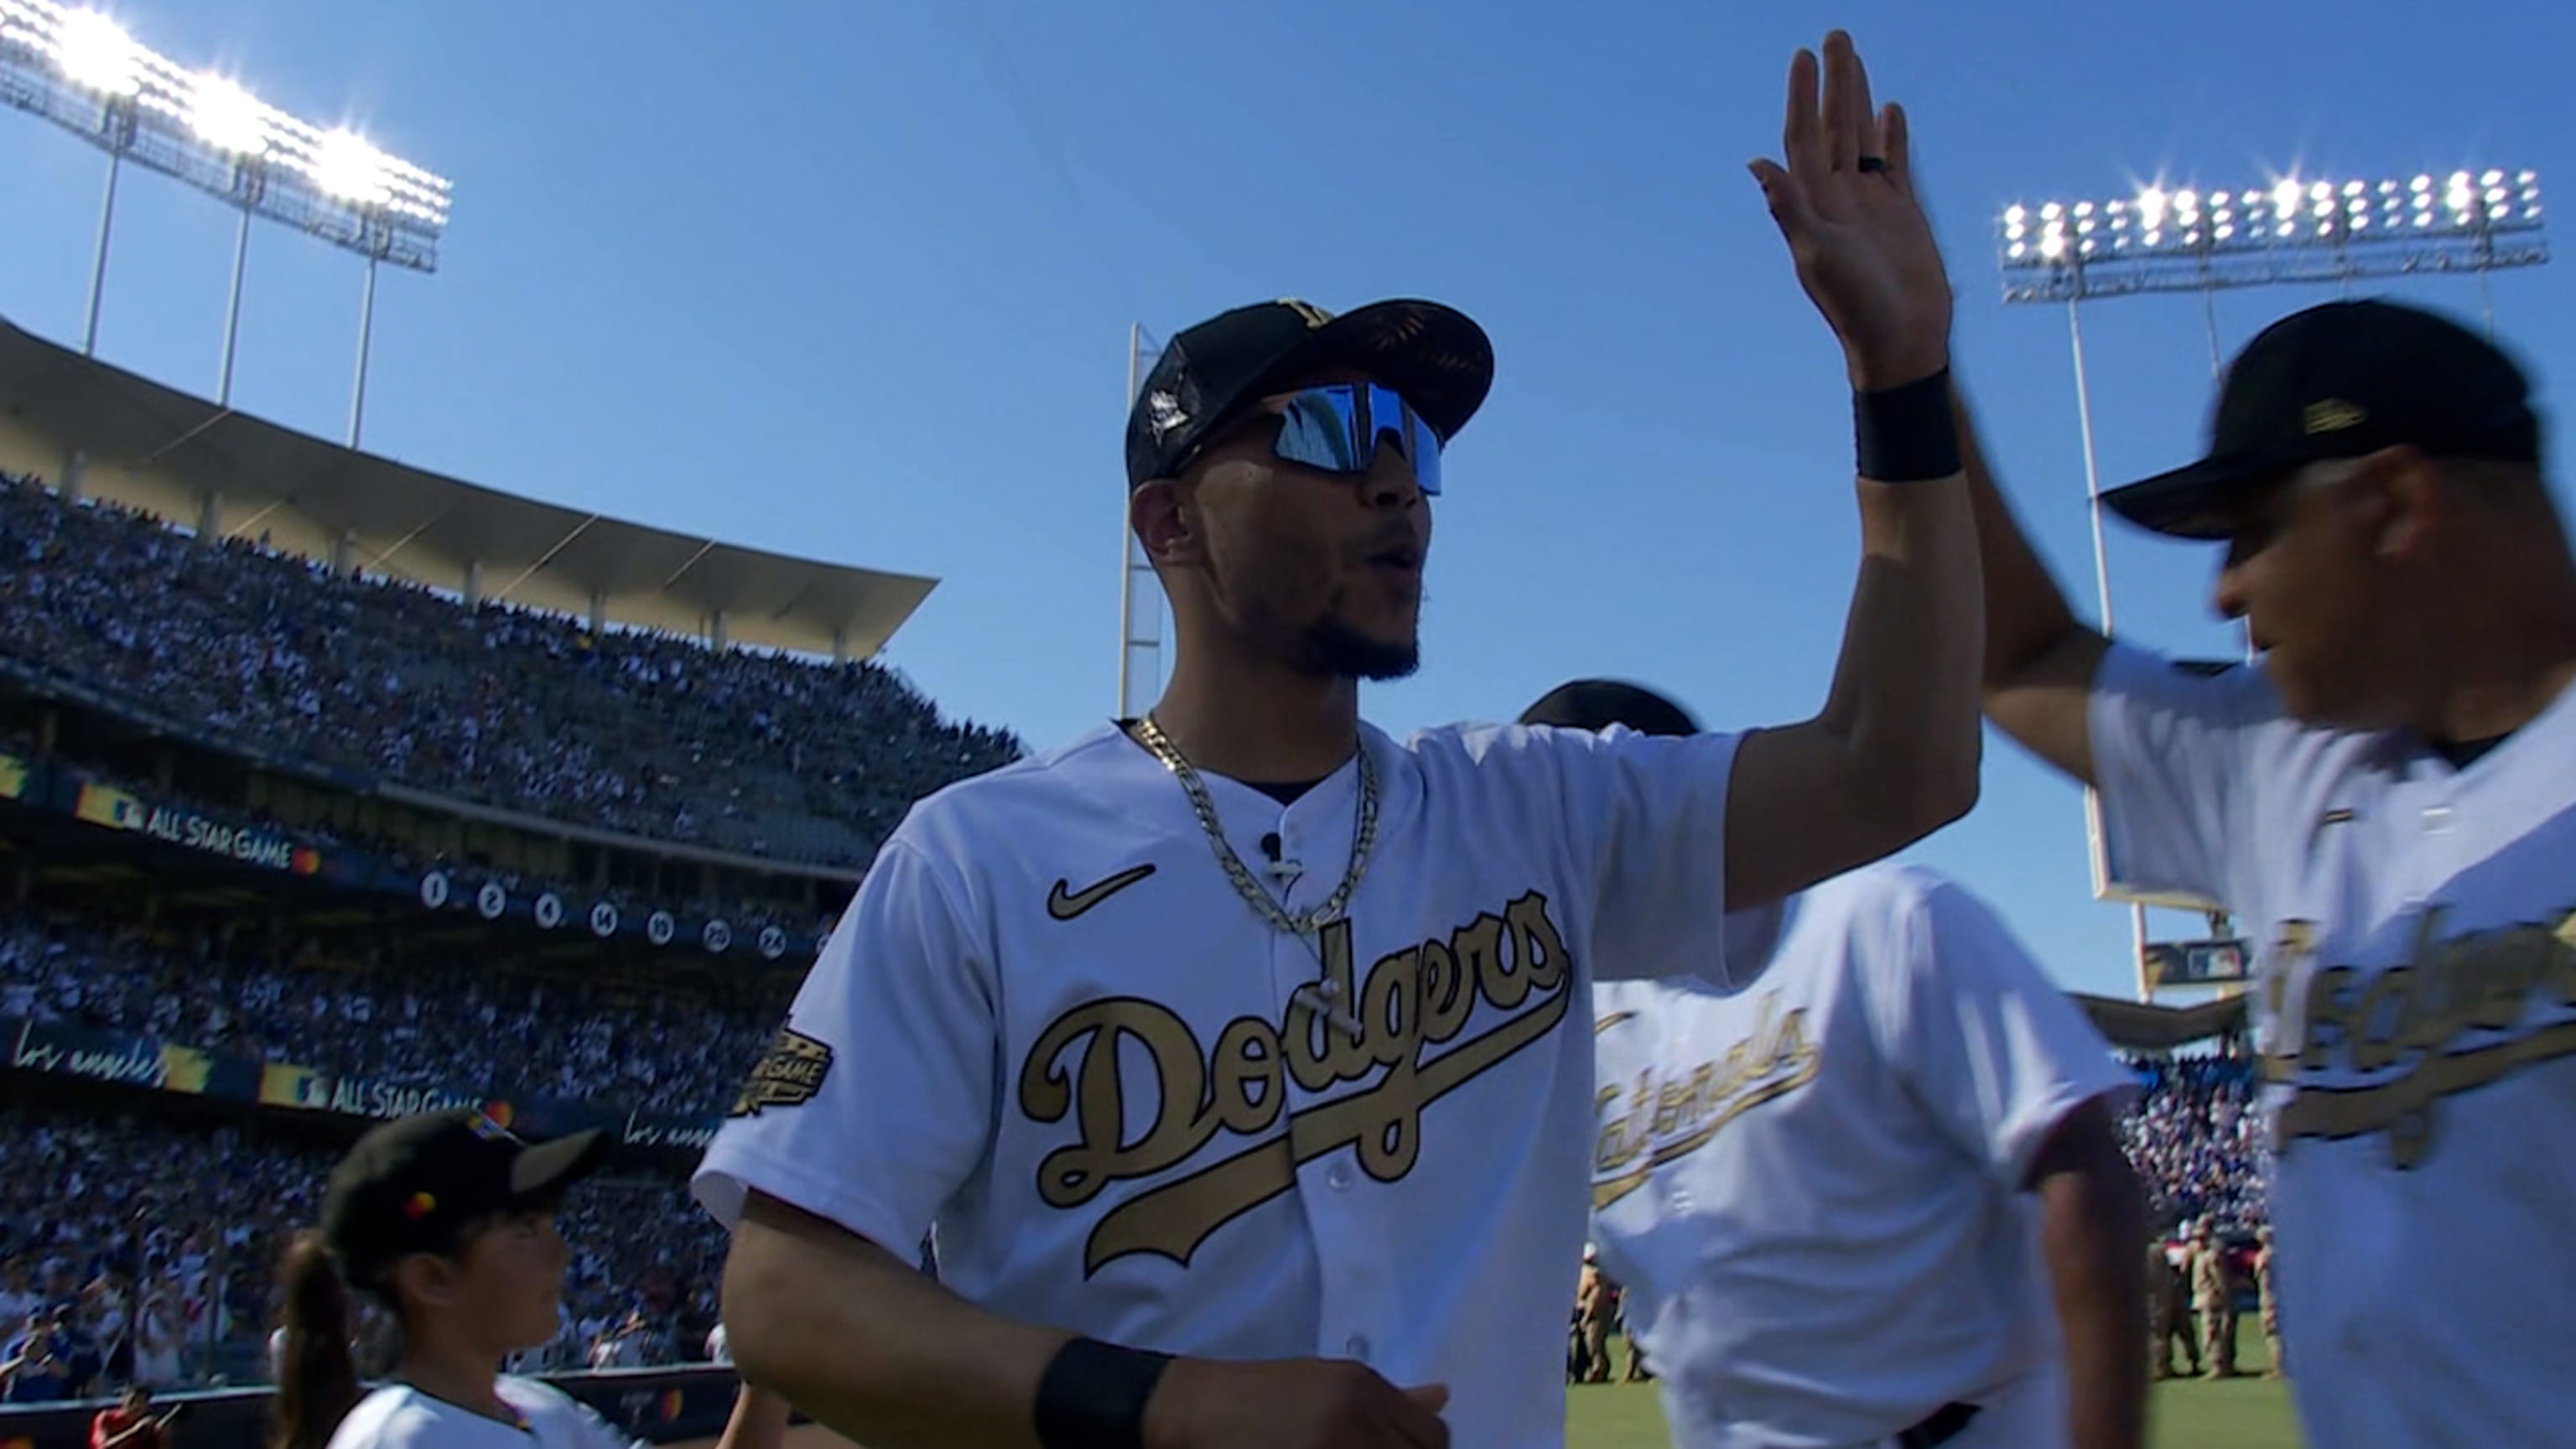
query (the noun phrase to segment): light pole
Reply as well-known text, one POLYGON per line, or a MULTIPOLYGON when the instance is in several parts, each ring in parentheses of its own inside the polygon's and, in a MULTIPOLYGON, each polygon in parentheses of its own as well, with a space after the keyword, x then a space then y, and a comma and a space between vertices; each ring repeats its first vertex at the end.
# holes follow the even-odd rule
POLYGON ((95 10, 70 8, 53 0, 0 0, 0 101, 53 123, 108 152, 110 162, 83 328, 83 352, 95 354, 119 187, 129 163, 173 177, 241 210, 216 392, 227 406, 232 389, 250 225, 254 217, 275 221, 365 257, 368 268, 350 438, 356 444, 372 330, 375 275, 380 263, 433 273, 452 202, 452 182, 384 153, 347 130, 328 130, 265 105, 227 77, 186 67, 135 42, 115 21, 95 10))
MULTIPOLYGON (((1120 631, 1119 704, 1121 719, 1138 719, 1151 707, 1159 693, 1162 676, 1162 615, 1164 600, 1157 577, 1122 508, 1120 514, 1123 555, 1120 631)), ((1130 326, 1126 399, 1131 410, 1142 383, 1160 357, 1162 344, 1152 341, 1139 326, 1130 326)))

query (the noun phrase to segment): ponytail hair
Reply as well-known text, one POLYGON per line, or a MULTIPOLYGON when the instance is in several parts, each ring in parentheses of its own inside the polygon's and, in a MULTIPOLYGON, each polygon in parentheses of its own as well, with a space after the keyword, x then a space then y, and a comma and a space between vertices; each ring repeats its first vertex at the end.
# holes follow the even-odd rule
POLYGON ((359 1402, 362 1389, 351 1349, 350 1291, 317 1233, 299 1233, 287 1250, 280 1272, 284 1309, 284 1339, 278 1383, 272 1401, 271 1449, 324 1449, 346 1414, 359 1402))

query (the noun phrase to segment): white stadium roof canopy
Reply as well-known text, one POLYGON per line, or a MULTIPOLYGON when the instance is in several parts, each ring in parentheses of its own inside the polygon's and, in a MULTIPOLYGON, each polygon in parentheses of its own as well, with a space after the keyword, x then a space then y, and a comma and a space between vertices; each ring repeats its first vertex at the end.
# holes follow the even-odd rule
POLYGON ((0 468, 67 486, 76 466, 80 493, 235 537, 267 537, 276 548, 470 596, 637 627, 822 656, 871 657, 936 587, 931 578, 838 565, 747 548, 505 493, 343 447, 178 391, 84 356, 0 320, 0 468))

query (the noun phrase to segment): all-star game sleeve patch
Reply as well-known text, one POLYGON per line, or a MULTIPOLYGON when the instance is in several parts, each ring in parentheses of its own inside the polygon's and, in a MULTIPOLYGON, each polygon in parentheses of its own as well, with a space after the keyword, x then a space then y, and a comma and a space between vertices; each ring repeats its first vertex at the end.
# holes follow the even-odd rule
POLYGON ((769 1051, 755 1067, 728 1115, 738 1118, 755 1116, 766 1109, 799 1106, 816 1097, 834 1061, 833 1048, 821 1041, 789 1028, 783 1030, 769 1051))

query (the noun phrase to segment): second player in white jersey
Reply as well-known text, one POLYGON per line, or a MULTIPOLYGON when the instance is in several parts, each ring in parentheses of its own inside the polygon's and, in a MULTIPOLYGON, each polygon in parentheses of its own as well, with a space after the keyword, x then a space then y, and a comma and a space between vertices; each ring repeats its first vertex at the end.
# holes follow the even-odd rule
MULTIPOLYGON (((1824 884, 1789 901, 1769 958, 1736 959, 1729 974, 1762 971, 1751 989, 1673 981, 1612 982, 1596 988, 1598 1113, 1593 1232, 1657 1374, 1675 1443, 1685 1449, 1823 1449, 1894 1442, 2025 1449, 2071 1444, 2066 1349, 2051 1302, 2076 1316, 2096 1421, 2117 1433, 2085 1444, 2135 1443, 2144 1316, 2134 1266, 2143 1229, 2110 1118, 2138 1083, 1981 901, 1923 870, 1870 868, 1824 884), (2062 1151, 2095 1167, 2095 1180, 2045 1200, 2043 1147, 2060 1131, 2097 1139, 2062 1151)), ((1728 932, 1761 942, 1761 924, 1736 920, 1728 932)))
POLYGON ((2576 559, 2541 467, 2541 427, 2520 368, 2472 328, 2410 306, 2358 300, 2313 307, 2266 328, 2230 367, 2205 461, 2104 495, 2106 505, 2145 528, 2226 545, 2215 594, 2223 613, 2243 616, 2263 661, 2212 675, 2113 644, 2076 622, 1981 477, 1981 541, 1989 590, 1989 705, 1998 724, 2099 793, 2110 875, 2130 889, 2193 895, 2231 911, 2255 950, 2252 1008, 2277 1152, 2270 1189, 2280 1327, 2307 1441, 2323 1445, 2430 1446, 2566 1443, 2576 1412, 2576 982, 2576 559))
MULTIPOLYGON (((2144 1236, 2142 1201, 2112 1125, 2139 1083, 1986 904, 1924 869, 1878 866, 1851 872, 1774 906, 1730 915, 1722 962, 1700 979, 1610 981, 1596 987, 1594 1237, 1662 1389, 1668 1425, 1680 1449, 1836 1449, 1866 1445, 2115 1449, 2140 1443, 2144 1394, 2143 1301, 2134 1260, 2144 1236)), ((1583 680, 1550 693, 1523 718, 1578 727, 1623 724, 1677 734, 1697 728, 1676 704, 1632 685, 1583 680)))

